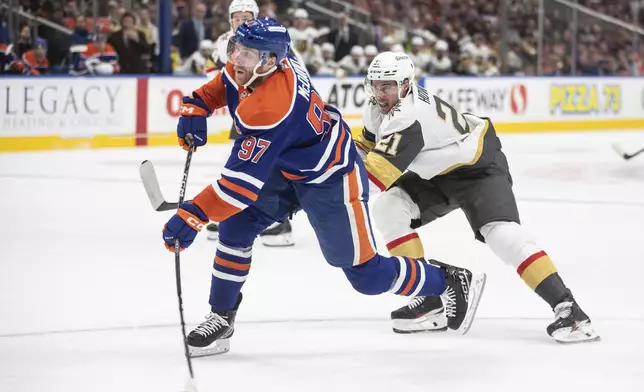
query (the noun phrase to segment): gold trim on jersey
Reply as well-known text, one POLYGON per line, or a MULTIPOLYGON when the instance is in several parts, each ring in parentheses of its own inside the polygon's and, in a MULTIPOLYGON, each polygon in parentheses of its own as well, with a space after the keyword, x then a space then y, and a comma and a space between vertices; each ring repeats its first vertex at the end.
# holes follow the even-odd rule
POLYGON ((363 131, 354 138, 354 142, 355 142, 358 148, 359 148, 366 153, 369 153, 375 146, 375 142, 367 140, 364 136, 363 131))
POLYGON ((367 171, 374 177, 387 189, 402 175, 402 172, 395 166, 385 158, 375 153, 370 152, 364 161, 367 171))
POLYGON ((483 130, 480 135, 478 143, 478 147, 474 157, 470 162, 464 163, 459 163, 451 166, 439 173, 439 175, 443 175, 463 166, 470 166, 476 164, 480 158, 483 152, 484 144, 484 140, 488 130, 490 124, 489 120, 483 119, 485 125, 483 130))

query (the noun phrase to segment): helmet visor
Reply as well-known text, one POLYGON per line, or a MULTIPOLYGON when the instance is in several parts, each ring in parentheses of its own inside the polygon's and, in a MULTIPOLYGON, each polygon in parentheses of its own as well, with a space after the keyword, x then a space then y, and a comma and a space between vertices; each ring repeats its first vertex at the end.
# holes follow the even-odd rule
POLYGON ((396 94, 398 89, 398 83, 392 80, 370 80, 369 78, 365 78, 365 90, 369 95, 374 96, 378 94, 385 95, 389 95, 396 94))
POLYGON ((237 37, 233 36, 230 40, 228 46, 228 56, 231 62, 235 65, 243 67, 252 67, 256 65, 260 62, 260 54, 259 50, 247 47, 238 42, 237 37))

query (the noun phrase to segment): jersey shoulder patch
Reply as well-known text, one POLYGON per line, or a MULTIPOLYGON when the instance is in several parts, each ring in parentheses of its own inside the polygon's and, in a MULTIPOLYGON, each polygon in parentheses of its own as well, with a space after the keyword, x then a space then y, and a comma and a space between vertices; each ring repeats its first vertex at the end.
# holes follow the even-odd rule
POLYGON ((287 120, 292 115, 295 104, 297 83, 295 73, 292 68, 287 67, 280 71, 277 71, 266 80, 254 91, 247 97, 241 100, 237 109, 235 115, 241 126, 249 130, 261 130, 270 129, 276 127, 287 120))
POLYGON ((381 138, 391 134, 403 131, 411 127, 417 120, 414 104, 411 94, 410 94, 399 102, 388 114, 384 116, 381 127, 380 126, 381 131, 380 136, 381 138))

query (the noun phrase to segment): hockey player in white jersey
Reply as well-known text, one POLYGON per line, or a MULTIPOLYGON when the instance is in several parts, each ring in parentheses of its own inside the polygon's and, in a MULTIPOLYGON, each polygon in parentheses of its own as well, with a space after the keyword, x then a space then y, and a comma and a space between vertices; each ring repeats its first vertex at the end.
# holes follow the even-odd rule
MULTIPOLYGON (((364 154, 365 165, 372 183, 385 192, 375 202, 372 214, 392 256, 423 258, 425 253, 415 229, 460 208, 464 211, 477 240, 486 243, 499 258, 516 270, 519 275, 554 311, 555 321, 547 327, 547 333, 557 341, 563 343, 599 340, 588 316, 583 312, 562 280, 550 258, 521 225, 507 161, 490 119, 456 111, 451 105, 414 83, 414 64, 405 53, 384 52, 378 55, 369 66, 365 84, 371 99, 365 108, 363 132, 356 138, 356 143, 364 154)), ((416 297, 406 306, 392 312, 393 330, 400 333, 446 330, 443 304, 440 297, 416 297)))
MULTIPOLYGON (((216 68, 207 70, 208 80, 212 80, 216 75, 225 65, 228 60, 229 42, 237 28, 246 21, 257 17, 259 13, 259 9, 255 0, 233 0, 229 6, 229 20, 231 27, 229 31, 219 36, 216 42, 216 47, 212 57, 216 68)), ((292 238, 292 227, 288 219, 283 222, 277 222, 269 227, 260 236, 262 243, 267 246, 272 246, 281 247, 294 245, 292 238)), ((207 238, 211 240, 218 240, 219 226, 215 223, 211 223, 206 226, 207 238)), ((239 135, 233 125, 230 131, 230 139, 236 139, 239 135)), ((290 55, 300 60, 299 55, 291 49, 290 55)))

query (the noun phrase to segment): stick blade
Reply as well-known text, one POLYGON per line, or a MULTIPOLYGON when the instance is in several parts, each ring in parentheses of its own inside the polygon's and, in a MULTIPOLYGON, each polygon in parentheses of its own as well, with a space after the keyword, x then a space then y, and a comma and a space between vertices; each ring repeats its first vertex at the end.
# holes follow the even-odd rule
POLYGON ((153 163, 147 160, 141 163, 139 170, 140 177, 153 209, 157 211, 162 211, 161 207, 165 204, 165 202, 156 174, 153 163))
POLYGON ((184 388, 182 392, 198 392, 196 380, 193 378, 189 378, 186 382, 184 386, 184 388))
POLYGON ((623 158, 627 160, 630 158, 628 154, 624 152, 624 151, 621 147, 621 146, 616 143, 615 142, 612 146, 615 152, 623 158))

